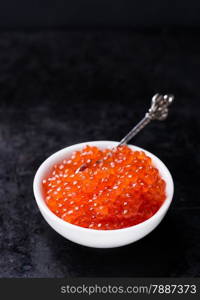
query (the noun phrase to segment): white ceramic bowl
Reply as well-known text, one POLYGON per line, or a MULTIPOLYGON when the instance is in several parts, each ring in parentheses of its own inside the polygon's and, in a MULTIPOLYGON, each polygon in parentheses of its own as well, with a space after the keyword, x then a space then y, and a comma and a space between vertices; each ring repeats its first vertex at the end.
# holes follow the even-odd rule
POLYGON ((61 219, 51 212, 44 200, 42 188, 42 181, 52 166, 58 162, 63 160, 71 156, 72 152, 82 149, 86 145, 96 146, 102 149, 107 148, 111 148, 117 145, 117 142, 109 141, 96 141, 92 142, 88 142, 74 145, 63 149, 57 152, 44 161, 37 171, 34 180, 33 186, 35 198, 41 213, 49 225, 57 232, 64 237, 76 243, 86 246, 98 248, 114 248, 132 243, 144 237, 157 227, 165 215, 172 201, 174 187, 173 186, 173 181, 170 172, 161 160, 149 152, 141 148, 135 146, 129 145, 130 148, 134 150, 144 151, 152 160, 155 167, 159 170, 160 174, 166 183, 166 199, 158 211, 149 219, 137 225, 122 229, 112 230, 98 230, 85 228, 71 224, 61 219))

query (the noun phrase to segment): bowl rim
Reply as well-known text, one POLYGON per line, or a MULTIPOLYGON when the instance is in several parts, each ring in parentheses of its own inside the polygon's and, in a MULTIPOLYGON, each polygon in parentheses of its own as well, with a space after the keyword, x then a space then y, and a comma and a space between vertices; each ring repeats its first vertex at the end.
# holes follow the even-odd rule
POLYGON ((132 149, 136 151, 143 151, 147 155, 152 158, 153 164, 155 161, 156 168, 160 171, 159 167, 157 165, 161 166, 165 173, 165 176, 162 176, 166 183, 166 190, 168 186, 168 194, 165 200, 161 206, 155 214, 148 219, 138 224, 131 226, 119 229, 111 229, 107 230, 86 228, 68 222, 63 220, 57 216, 50 210, 46 204, 39 187, 40 183, 41 185, 42 175, 40 174, 47 172, 47 168, 53 166, 52 160, 53 160, 57 157, 62 156, 62 154, 69 152, 77 151, 81 149, 87 145, 96 146, 101 144, 113 146, 117 145, 119 142, 107 140, 98 140, 94 141, 89 141, 71 145, 61 149, 57 151, 44 160, 37 170, 33 182, 33 191, 35 198, 37 204, 40 210, 45 212, 49 219, 63 226, 67 229, 72 229, 81 231, 86 233, 93 232, 97 234, 106 234, 123 232, 123 233, 135 230, 141 229, 154 221, 163 215, 168 209, 172 201, 174 192, 174 185, 172 176, 165 164, 155 155, 148 151, 140 147, 130 144, 126 145, 132 149), (168 180, 165 180, 167 176, 168 180))

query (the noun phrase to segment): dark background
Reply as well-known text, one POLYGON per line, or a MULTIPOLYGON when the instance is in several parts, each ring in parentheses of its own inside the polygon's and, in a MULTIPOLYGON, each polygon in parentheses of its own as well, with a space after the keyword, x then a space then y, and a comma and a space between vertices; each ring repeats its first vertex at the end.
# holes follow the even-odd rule
POLYGON ((199 186, 200 149, 199 138, 200 130, 199 103, 200 51, 199 26, 199 1, 141 1, 133 4, 132 1, 81 1, 76 0, 70 3, 63 1, 8 1, 0 3, 0 198, 0 277, 15 277, 122 276, 167 276, 189 277, 200 276, 200 219, 199 186), (97 140, 119 140, 144 114, 149 106, 151 97, 157 92, 175 93, 176 99, 171 109, 169 118, 164 122, 153 122, 131 142, 145 148, 161 158, 171 171, 175 185, 174 201, 166 217, 157 229, 145 238, 131 245, 122 248, 101 250, 82 247, 66 240, 51 229, 43 219, 36 205, 32 190, 33 177, 38 167, 49 155, 66 146, 84 141, 97 140))
POLYGON ((53 0, 7 0, 0 2, 0 27, 5 28, 65 28, 86 28, 90 29, 99 28, 129 28, 169 26, 200 26, 200 20, 199 15, 200 7, 200 2, 197 0, 150 0, 152 1, 142 0, 137 1, 129 0, 75 0, 71 1, 61 0, 57 1, 53 0))

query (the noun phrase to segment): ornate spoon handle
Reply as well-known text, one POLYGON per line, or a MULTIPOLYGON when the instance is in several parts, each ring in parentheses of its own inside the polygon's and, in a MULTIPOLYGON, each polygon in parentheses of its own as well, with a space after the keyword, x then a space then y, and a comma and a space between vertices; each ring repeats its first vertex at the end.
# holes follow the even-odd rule
POLYGON ((125 144, 130 140, 138 133, 148 124, 153 120, 164 120, 167 118, 168 114, 168 106, 172 103, 174 99, 174 95, 165 95, 155 94, 152 99, 151 106, 145 116, 129 133, 119 142, 118 146, 125 144))
MULTIPOLYGON (((163 95, 157 94, 155 95, 154 95, 151 102, 151 106, 145 116, 128 134, 121 140, 117 146, 118 147, 122 145, 127 143, 130 140, 139 132, 149 123, 153 120, 164 120, 167 118, 168 114, 168 106, 172 103, 174 99, 174 95, 163 95)), ((76 170, 76 173, 80 171, 83 171, 86 167, 87 169, 87 164, 84 164, 76 170)), ((114 149, 111 149, 111 151, 107 154, 107 158, 108 157, 112 155, 112 151, 114 149)), ((95 163, 99 163, 102 161, 100 160, 95 163)))

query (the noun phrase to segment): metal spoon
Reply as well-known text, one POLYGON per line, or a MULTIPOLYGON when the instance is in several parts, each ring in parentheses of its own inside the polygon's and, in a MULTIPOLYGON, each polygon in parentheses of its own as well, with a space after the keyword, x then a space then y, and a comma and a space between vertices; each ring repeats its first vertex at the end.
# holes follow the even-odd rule
POLYGON ((135 136, 140 131, 148 124, 153 120, 159 120, 161 121, 166 119, 168 115, 168 106, 172 103, 174 99, 174 95, 165 95, 155 94, 152 99, 151 104, 151 106, 143 119, 126 135, 119 143, 117 147, 121 145, 125 144, 135 136))
MULTIPOLYGON (((121 140, 117 146, 118 147, 125 144, 129 141, 137 134, 148 124, 153 120, 158 120, 162 121, 166 119, 168 115, 168 109, 169 105, 173 102, 174 98, 174 95, 166 95, 156 94, 152 97, 151 106, 148 111, 145 115, 143 119, 121 140)), ((88 164, 83 164, 83 165, 79 167, 76 171, 77 174, 80 171, 82 171, 87 168, 88 164)), ((112 153, 113 148, 110 153, 106 156, 108 157, 113 154, 112 153)), ((99 160, 95 163, 99 163, 103 160, 99 160)))

